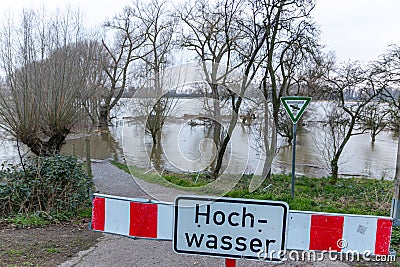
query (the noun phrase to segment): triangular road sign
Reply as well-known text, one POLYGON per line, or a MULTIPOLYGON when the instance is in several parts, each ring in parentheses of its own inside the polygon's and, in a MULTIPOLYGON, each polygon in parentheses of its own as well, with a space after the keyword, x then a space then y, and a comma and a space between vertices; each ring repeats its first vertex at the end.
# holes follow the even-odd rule
POLYGON ((311 100, 311 97, 295 96, 287 96, 285 97, 281 97, 281 101, 290 118, 294 124, 296 124, 304 112, 306 108, 311 100))

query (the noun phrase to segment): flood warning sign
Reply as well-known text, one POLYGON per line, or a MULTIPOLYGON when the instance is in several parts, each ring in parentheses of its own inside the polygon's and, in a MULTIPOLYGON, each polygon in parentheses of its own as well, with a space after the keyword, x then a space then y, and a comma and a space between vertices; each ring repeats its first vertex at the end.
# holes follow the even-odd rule
MULTIPOLYGON (((285 247, 287 231, 289 207, 286 202, 272 201, 263 201, 243 199, 223 198, 216 198, 193 196, 180 196, 175 199, 174 218, 173 250, 178 253, 204 255, 237 258, 259 259, 259 255, 270 255, 272 250, 277 251, 284 251, 285 247)), ((265 260, 276 261, 282 260, 278 258, 268 258, 265 260)), ((271 255, 278 255, 277 252, 271 255)))

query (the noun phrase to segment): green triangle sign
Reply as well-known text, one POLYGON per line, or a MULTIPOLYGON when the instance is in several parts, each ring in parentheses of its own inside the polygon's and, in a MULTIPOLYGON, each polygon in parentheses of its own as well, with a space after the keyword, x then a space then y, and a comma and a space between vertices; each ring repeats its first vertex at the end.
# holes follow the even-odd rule
POLYGON ((304 112, 311 100, 311 97, 295 96, 284 96, 286 97, 281 97, 281 101, 285 109, 293 123, 296 124, 304 112))

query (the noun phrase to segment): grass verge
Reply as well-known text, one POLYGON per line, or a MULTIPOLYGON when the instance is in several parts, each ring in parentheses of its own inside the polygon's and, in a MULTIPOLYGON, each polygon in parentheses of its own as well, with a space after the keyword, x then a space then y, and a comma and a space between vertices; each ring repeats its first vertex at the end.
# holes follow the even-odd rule
POLYGON ((69 222, 78 222, 86 218, 91 218, 91 207, 89 204, 86 208, 82 209, 77 212, 65 212, 51 213, 49 214, 45 212, 37 212, 29 214, 22 213, 10 215, 7 217, 0 218, 0 223, 4 224, 8 224, 15 228, 20 228, 41 227, 52 224, 62 223, 69 222))
POLYGON ((136 177, 151 183, 159 184, 164 186, 171 187, 179 187, 179 189, 183 189, 187 188, 188 190, 208 184, 211 180, 205 175, 189 174, 169 173, 165 173, 162 177, 156 172, 145 172, 145 170, 134 166, 129 166, 125 164, 114 161, 111 161, 112 164, 124 171, 131 174, 136 177))
MULTIPOLYGON (((320 212, 385 216, 390 216, 391 201, 393 192, 393 181, 369 179, 363 178, 345 178, 339 179, 335 186, 329 183, 330 177, 315 178, 305 177, 296 177, 295 196, 293 199, 290 194, 291 175, 274 174, 270 180, 265 180, 258 189, 250 193, 248 187, 253 175, 244 175, 232 190, 225 194, 226 197, 268 200, 284 201, 288 203, 291 210, 313 211, 320 212)), ((207 184, 207 177, 203 175, 195 179, 195 175, 175 174, 169 173, 160 177, 158 173, 145 173, 139 168, 112 161, 112 164, 136 177, 151 183, 155 183, 165 186, 171 186, 171 183, 177 185, 191 189, 197 186, 207 184)), ((400 251, 400 227, 393 227, 391 247, 397 251, 400 251)))
MULTIPOLYGON (((389 216, 393 189, 393 182, 385 180, 377 180, 362 178, 347 178, 339 179, 335 186, 329 183, 330 179, 325 177, 321 178, 300 177, 296 177, 295 196, 292 200, 290 193, 291 175, 274 174, 270 180, 265 180, 258 189, 250 193, 248 187, 253 175, 244 175, 232 190, 224 195, 227 197, 257 199, 274 200, 278 200, 287 202, 292 210, 297 210, 338 213, 364 214, 384 216, 389 216)), ((175 185, 188 188, 188 190, 207 184, 210 180, 204 175, 197 176, 190 174, 176 174, 168 173, 162 176, 157 173, 145 173, 139 168, 116 162, 112 162, 115 166, 136 177, 151 183, 155 183, 165 186, 171 186, 175 185)))

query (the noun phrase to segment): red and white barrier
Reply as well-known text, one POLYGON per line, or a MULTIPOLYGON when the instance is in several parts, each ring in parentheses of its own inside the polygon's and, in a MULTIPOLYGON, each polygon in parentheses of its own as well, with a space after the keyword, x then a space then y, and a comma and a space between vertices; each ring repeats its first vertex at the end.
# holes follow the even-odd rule
POLYGON ((141 199, 133 199, 102 195, 95 194, 92 201, 93 205, 92 214, 92 222, 91 226, 93 230, 103 232, 121 235, 130 237, 147 238, 163 240, 172 240, 173 204, 141 199))
MULTIPOLYGON (((356 251, 360 253, 367 252, 377 255, 388 255, 391 236, 392 218, 386 217, 358 215, 337 214, 297 211, 289 211, 289 218, 287 242, 287 250, 307 250, 344 252, 356 251)), ((93 195, 92 230, 138 238, 147 238, 161 240, 172 240, 173 234, 173 204, 142 199, 132 199, 99 194, 93 195)))
POLYGON ((356 250, 362 253, 366 251, 376 255, 388 255, 391 236, 392 222, 392 218, 384 217, 359 215, 337 214, 321 213, 298 211, 290 211, 288 230, 287 248, 298 250, 335 251, 344 253, 356 250))

